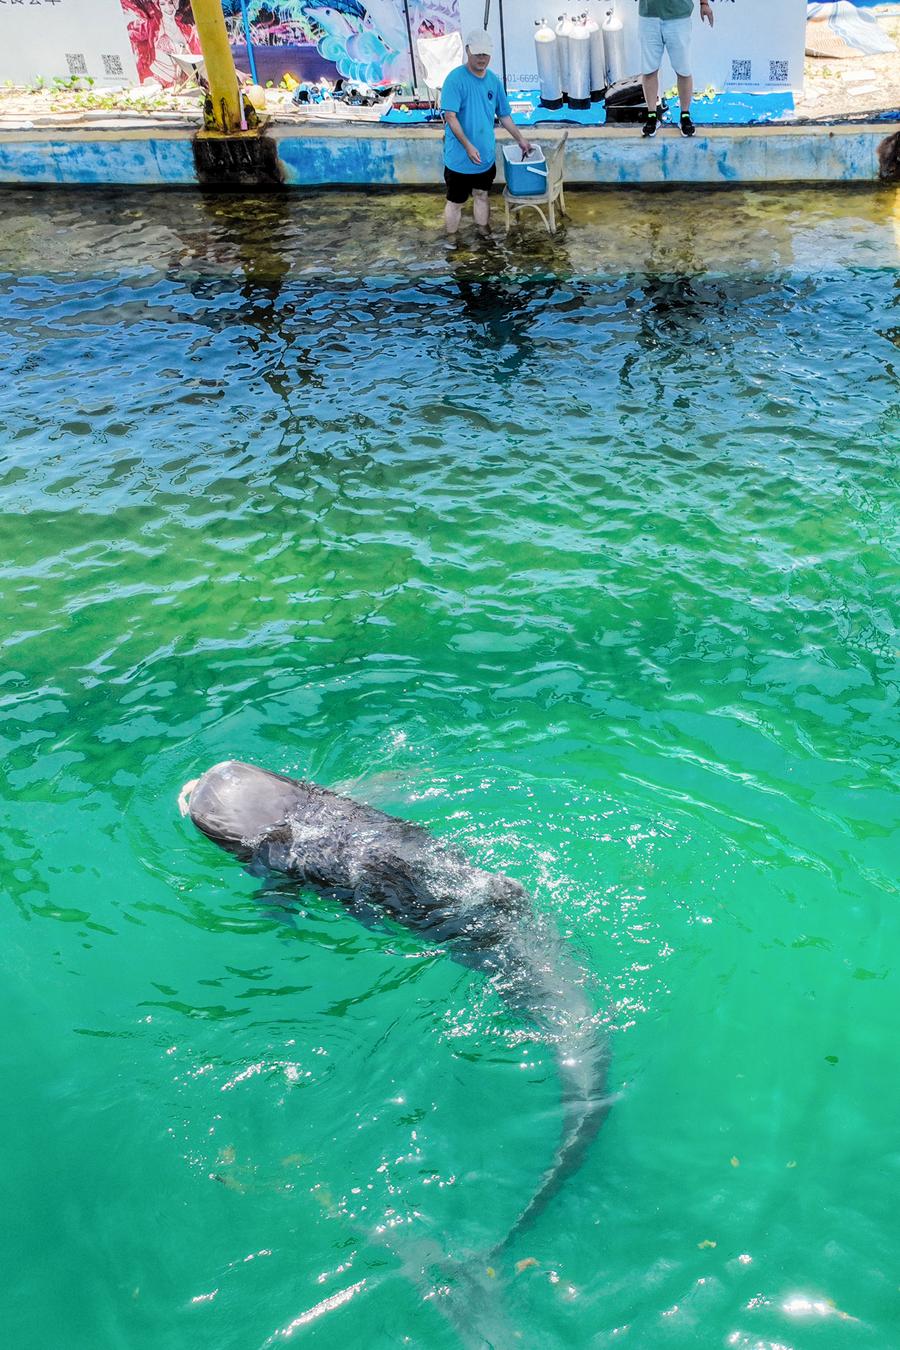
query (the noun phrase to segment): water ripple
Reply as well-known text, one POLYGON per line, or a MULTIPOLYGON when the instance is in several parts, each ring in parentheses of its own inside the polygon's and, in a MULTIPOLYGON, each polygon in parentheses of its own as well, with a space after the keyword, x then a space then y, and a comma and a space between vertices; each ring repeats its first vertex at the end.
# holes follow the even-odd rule
POLYGON ((4 1141, 25 1230, 11 1335, 23 1346, 72 1327, 71 1344, 261 1346, 305 1318, 345 1343, 455 1345, 454 1334, 406 1276, 424 1251, 488 1249, 550 1160, 560 1117, 552 1066, 474 976, 406 933, 365 930, 321 900, 269 892, 184 827, 173 807, 180 784, 230 754, 334 783, 455 840, 480 864, 518 877, 567 934, 600 1010, 614 1010, 617 1104, 592 1156, 496 1280, 496 1307, 530 1345, 797 1344, 798 1326, 882 1347, 891 1337, 886 1274, 898 1248, 883 1178, 894 1164, 897 1090, 882 1066, 896 1018, 897 657, 895 504, 898 324, 894 194, 577 195, 565 237, 445 250, 433 197, 205 201, 185 195, 11 195, 0 207, 2 602, 0 693, 8 902, 3 994, 20 1076, 4 1141), (73 1277, 50 1271, 43 1248, 51 1230, 73 1277), (121 1273, 111 1282, 96 1265, 98 1243, 121 1273))

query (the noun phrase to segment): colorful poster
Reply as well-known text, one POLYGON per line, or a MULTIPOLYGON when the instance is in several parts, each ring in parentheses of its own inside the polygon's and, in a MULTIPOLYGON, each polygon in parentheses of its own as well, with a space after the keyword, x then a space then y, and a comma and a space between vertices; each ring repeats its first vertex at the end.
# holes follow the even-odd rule
MULTIPOLYGON (((256 76, 262 84, 279 83, 287 73, 300 81, 349 79, 378 87, 411 82, 410 46, 418 37, 437 36, 459 29, 458 0, 409 0, 408 7, 403 0, 255 0, 246 0, 246 28, 240 0, 221 0, 238 70, 250 74, 251 62, 246 45, 248 28, 256 76)), ((121 0, 141 81, 153 79, 167 86, 179 77, 178 65, 172 58, 174 52, 199 52, 189 0, 121 0)))
MULTIPOLYGON (((458 0, 409 0, 408 9, 403 0, 283 0, 278 4, 264 0, 246 0, 250 34, 257 75, 261 82, 279 81, 286 72, 303 81, 348 79, 377 87, 411 82, 410 44, 420 37, 435 36, 459 29, 458 0)), ((246 70, 249 66, 239 0, 222 0, 239 68, 246 70)))
POLYGON ((246 34, 239 0, 222 0, 228 30, 238 71, 250 74, 254 68, 259 82, 278 84, 287 73, 302 81, 315 81, 324 76, 333 78, 329 65, 319 55, 316 48, 316 30, 296 0, 287 0, 282 4, 266 3, 261 0, 247 0, 246 8, 254 58, 252 67, 247 53, 246 34))
MULTIPOLYGON (((346 78, 381 85, 409 80, 409 42, 404 7, 398 0, 357 0, 284 0, 274 5, 262 0, 247 0, 250 34, 260 80, 280 77, 287 72, 302 80, 346 78)), ((224 0, 235 27, 236 46, 243 44, 239 0, 224 0)))
MULTIPOLYGON (((442 35, 459 27, 457 0, 409 0, 409 7, 401 0, 317 0, 284 0, 278 5, 270 5, 261 0, 248 0, 251 39, 257 66, 274 64, 279 79, 286 71, 303 80, 343 78, 374 86, 409 83, 413 75, 410 63, 410 42, 415 43, 418 36, 442 35), (266 47, 278 49, 267 58, 266 47)), ((240 22, 239 0, 224 0, 235 12, 235 19, 240 22)))
POLYGON ((190 0, 121 0, 129 37, 137 68, 139 82, 156 81, 167 88, 185 73, 174 60, 173 53, 199 54, 200 46, 196 34, 190 0))

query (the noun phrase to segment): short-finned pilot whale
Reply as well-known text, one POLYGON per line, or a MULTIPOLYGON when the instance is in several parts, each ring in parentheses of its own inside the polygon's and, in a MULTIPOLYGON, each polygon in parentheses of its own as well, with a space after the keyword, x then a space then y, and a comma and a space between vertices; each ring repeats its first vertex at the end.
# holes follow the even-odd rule
POLYGON ((214 766, 183 788, 178 802, 200 831, 246 864, 289 877, 299 886, 339 900, 362 920, 383 915, 437 943, 446 943, 455 960, 484 970, 507 1005, 553 1045, 562 1087, 564 1123, 556 1155, 532 1197, 490 1255, 496 1256, 540 1213, 566 1176, 578 1167, 610 1108, 606 1085, 609 1061, 608 1038, 583 990, 584 975, 547 919, 534 909, 525 888, 505 875, 482 870, 424 828, 319 786, 231 759, 214 766))

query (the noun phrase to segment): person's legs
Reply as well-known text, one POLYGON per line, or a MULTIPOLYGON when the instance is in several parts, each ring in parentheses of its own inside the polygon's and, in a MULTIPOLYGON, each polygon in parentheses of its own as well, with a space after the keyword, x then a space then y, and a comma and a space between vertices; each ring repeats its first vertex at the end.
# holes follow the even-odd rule
POLYGON ((693 79, 692 75, 678 75, 677 80, 680 110, 682 112, 689 112, 691 106, 693 95, 693 79))
POLYGON ((642 84, 645 101, 648 111, 652 111, 655 113, 659 100, 659 69, 649 73, 642 74, 642 84))
POLYGON ((642 85, 647 111, 647 119, 644 124, 643 132, 645 136, 653 136, 657 129, 657 108, 659 101, 659 72, 664 48, 662 20, 640 17, 638 22, 641 56, 642 85))
POLYGON ((489 226, 490 210, 489 194, 487 190, 477 189, 472 191, 473 203, 473 213, 476 226, 480 229, 485 229, 489 226))
POLYGON ((447 197, 444 213, 444 222, 447 235, 452 238, 457 232, 461 221, 462 207, 470 195, 470 187, 466 180, 466 176, 458 173, 445 166, 444 173, 444 178, 447 188, 447 197))
POLYGON ((455 236, 460 224, 462 211, 462 206, 458 203, 452 202, 448 199, 445 204, 444 217, 445 230, 449 237, 455 236))
POLYGON ((489 169, 473 175, 463 174, 445 167, 444 177, 447 188, 447 199, 444 212, 444 220, 446 232, 451 238, 455 236, 460 224, 463 205, 472 195, 474 220, 478 229, 484 231, 488 228, 490 211, 488 193, 496 175, 496 165, 491 165, 489 169))
POLYGON ((667 21, 664 27, 664 33, 666 48, 677 77, 682 133, 686 135, 694 135, 694 128, 690 114, 693 92, 693 85, 691 51, 692 26, 691 18, 667 21))

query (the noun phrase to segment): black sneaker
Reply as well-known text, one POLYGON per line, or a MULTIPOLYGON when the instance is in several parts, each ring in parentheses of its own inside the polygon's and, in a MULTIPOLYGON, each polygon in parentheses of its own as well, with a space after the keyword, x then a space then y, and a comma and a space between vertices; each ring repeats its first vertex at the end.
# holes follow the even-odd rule
POLYGON ((696 129, 689 112, 682 112, 680 119, 680 130, 682 135, 686 137, 694 137, 696 129))
POLYGON ((643 136, 647 138, 655 136, 658 128, 658 119, 656 111, 647 113, 643 126, 643 136))

